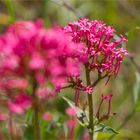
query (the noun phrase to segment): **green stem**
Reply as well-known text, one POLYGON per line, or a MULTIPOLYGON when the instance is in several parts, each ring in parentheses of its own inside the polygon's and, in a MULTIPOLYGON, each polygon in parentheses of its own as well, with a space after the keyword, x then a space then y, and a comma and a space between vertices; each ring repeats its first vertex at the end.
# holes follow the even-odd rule
POLYGON ((39 119, 39 114, 38 103, 38 99, 35 93, 37 86, 37 85, 34 78, 33 79, 33 96, 32 94, 34 103, 33 105, 34 113, 34 132, 35 140, 41 140, 40 133, 39 119))
POLYGON ((40 130, 39 121, 39 117, 38 108, 36 106, 34 109, 34 128, 35 136, 35 140, 41 140, 40 137, 40 130))
POLYGON ((5 4, 7 8, 8 12, 10 16, 10 22, 14 22, 15 21, 14 8, 11 0, 5 0, 5 4))
MULTIPOLYGON (((89 132, 90 136, 90 140, 93 140, 94 132, 94 128, 93 115, 94 111, 93 113, 93 103, 92 94, 88 94, 88 98, 89 110, 89 125, 90 131, 89 132)), ((88 65, 86 65, 85 68, 86 73, 86 77, 87 85, 91 85, 90 74, 90 72, 88 68, 88 65)))
POLYGON ((10 139, 13 140, 14 140, 13 131, 14 131, 13 128, 12 115, 11 110, 9 113, 9 129, 10 139))

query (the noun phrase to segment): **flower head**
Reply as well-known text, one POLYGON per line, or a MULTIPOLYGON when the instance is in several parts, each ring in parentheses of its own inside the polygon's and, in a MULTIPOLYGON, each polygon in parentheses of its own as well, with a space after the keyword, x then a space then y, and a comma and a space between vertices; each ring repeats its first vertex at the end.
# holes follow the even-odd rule
POLYGON ((74 42, 81 42, 85 44, 85 48, 82 50, 86 57, 87 57, 87 61, 85 63, 89 64, 90 69, 92 70, 96 70, 100 73, 102 74, 103 73, 108 74, 108 76, 114 75, 118 75, 117 74, 120 68, 120 64, 121 64, 124 57, 125 56, 127 55, 127 51, 123 48, 118 46, 121 44, 125 42, 127 42, 127 40, 121 34, 118 38, 120 39, 116 39, 115 34, 115 29, 111 26, 107 26, 104 22, 96 20, 90 21, 87 19, 81 19, 81 20, 71 23, 70 22, 67 26, 63 28, 63 31, 69 34, 74 42))

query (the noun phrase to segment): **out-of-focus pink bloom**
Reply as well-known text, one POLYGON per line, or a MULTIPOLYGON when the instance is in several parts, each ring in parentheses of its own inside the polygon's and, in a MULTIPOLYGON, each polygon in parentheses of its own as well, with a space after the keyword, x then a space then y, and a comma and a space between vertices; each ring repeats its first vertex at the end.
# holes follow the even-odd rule
POLYGON ((43 73, 39 72, 37 73, 36 74, 36 79, 39 84, 44 84, 46 82, 46 78, 44 77, 43 73))
POLYGON ((74 107, 70 107, 66 109, 66 112, 69 117, 69 120, 66 122, 69 129, 68 139, 73 139, 74 138, 75 128, 77 124, 76 113, 76 108, 74 107))
POLYGON ((30 107, 32 103, 31 97, 27 95, 24 93, 19 93, 14 99, 9 101, 8 104, 11 112, 19 114, 25 113, 23 112, 30 107))
POLYGON ((50 88, 50 89, 46 87, 42 87, 38 88, 38 89, 36 93, 38 97, 43 99, 46 98, 48 99, 55 96, 56 94, 54 90, 55 89, 50 88))
POLYGON ((66 112, 68 116, 72 117, 76 116, 76 109, 74 107, 70 107, 66 109, 66 112))
POLYGON ((70 129, 75 128, 75 127, 77 124, 77 123, 76 119, 71 119, 67 121, 67 124, 70 129))
POLYGON ((102 74, 108 74, 108 76, 117 75, 119 71, 120 67, 120 63, 121 64, 124 57, 125 56, 128 54, 126 50, 124 48, 120 47, 117 47, 121 44, 127 42, 127 40, 124 36, 120 35, 119 38, 121 39, 116 39, 115 36, 115 29, 112 28, 114 27, 108 26, 104 23, 104 22, 96 20, 90 21, 87 19, 85 18, 78 21, 72 22, 74 23, 69 23, 65 28, 64 26, 63 31, 69 34, 74 42, 81 42, 85 44, 85 49, 82 49, 82 50, 85 55, 83 56, 87 57, 86 61, 83 62, 87 64, 88 64, 90 68, 90 70, 97 70, 102 74))
POLYGON ((12 80, 8 80, 8 87, 11 88, 25 89, 27 88, 29 84, 27 80, 25 79, 10 79, 12 80))
POLYGON ((20 114, 22 114, 26 108, 27 109, 31 102, 24 96, 19 95, 19 92, 24 92, 28 96, 29 93, 27 93, 28 89, 32 87, 34 82, 36 84, 36 88, 34 92, 42 99, 48 99, 48 97, 52 97, 56 95, 63 85, 67 84, 67 78, 71 76, 78 76, 80 73, 80 63, 86 59, 83 53, 83 44, 79 43, 75 43, 71 40, 69 36, 65 34, 62 30, 56 29, 46 30, 43 26, 43 21, 39 20, 35 22, 29 21, 19 21, 9 26, 7 30, 0 37, 0 89, 8 98, 8 104, 11 111, 20 114), (53 88, 50 89, 46 84, 51 83, 53 88))
POLYGON ((43 59, 44 58, 39 55, 41 54, 35 53, 34 52, 29 63, 29 67, 32 69, 36 70, 40 69, 44 69, 45 64, 45 60, 43 59))
POLYGON ((51 113, 49 112, 45 112, 43 115, 43 119, 46 121, 51 122, 53 119, 53 117, 51 113))
POLYGON ((4 114, 0 113, 0 121, 4 121, 7 120, 7 116, 4 114))
POLYGON ((85 131, 83 136, 82 139, 83 140, 90 140, 90 137, 88 132, 86 131, 85 131))

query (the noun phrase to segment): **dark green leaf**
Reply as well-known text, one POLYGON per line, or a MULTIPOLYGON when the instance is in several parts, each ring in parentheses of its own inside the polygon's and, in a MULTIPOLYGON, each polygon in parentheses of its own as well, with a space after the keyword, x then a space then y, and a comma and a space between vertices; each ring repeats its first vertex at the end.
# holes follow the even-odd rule
POLYGON ((34 127, 32 125, 28 125, 25 129, 24 133, 23 140, 30 140, 34 139, 34 127))
POLYGON ((118 134, 119 132, 109 126, 107 126, 104 124, 101 123, 97 125, 95 131, 96 132, 105 132, 114 134, 118 134))
POLYGON ((65 139, 67 140, 68 134, 68 128, 65 122, 63 125, 64 135, 65 133, 65 139))

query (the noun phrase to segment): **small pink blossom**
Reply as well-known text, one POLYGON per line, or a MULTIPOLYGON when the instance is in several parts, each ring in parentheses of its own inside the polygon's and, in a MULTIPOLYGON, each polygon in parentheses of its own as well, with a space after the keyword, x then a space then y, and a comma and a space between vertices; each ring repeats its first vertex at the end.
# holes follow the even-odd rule
POLYGON ((90 86, 86 86, 88 87, 84 87, 86 88, 84 89, 86 93, 91 94, 93 93, 93 88, 90 86))
POLYGON ((102 101, 106 100, 107 98, 107 96, 102 94, 102 101))
POLYGON ((52 90, 50 87, 50 89, 46 87, 41 87, 37 89, 36 93, 39 98, 44 99, 45 98, 49 99, 50 97, 54 97, 56 94, 53 88, 52 90))
POLYGON ((74 79, 76 79, 75 82, 75 87, 78 91, 79 90, 83 91, 89 94, 92 94, 93 92, 93 87, 84 85, 85 84, 81 81, 83 80, 81 80, 77 77, 74 79))
POLYGON ((17 78, 19 79, 14 79, 8 80, 8 84, 9 88, 15 88, 22 89, 26 89, 27 88, 29 84, 27 80, 25 79, 17 78))
POLYGON ((75 127, 77 124, 77 123, 76 119, 71 119, 67 121, 67 124, 70 129, 75 128, 75 127))
POLYGON ((45 65, 45 61, 44 60, 40 55, 41 54, 35 53, 34 52, 29 63, 29 67, 32 69, 36 70, 41 69, 43 69, 45 65))
POLYGON ((90 137, 88 132, 86 131, 85 131, 83 136, 82 139, 83 140, 90 140, 90 137))
POLYGON ((8 103, 9 107, 11 111, 11 112, 19 114, 23 114, 25 110, 26 110, 31 106, 32 102, 31 97, 27 95, 24 93, 20 93, 16 96, 15 96, 14 100, 10 100, 8 103))
POLYGON ((0 114, 0 122, 3 121, 7 120, 7 116, 5 114, 1 113, 0 114))
POLYGON ((67 108, 66 110, 67 116, 68 114, 71 118, 72 117, 76 116, 76 109, 71 107, 67 108))
POLYGON ((43 119, 46 121, 51 122, 53 119, 53 117, 51 113, 49 112, 45 112, 43 115, 43 119))

